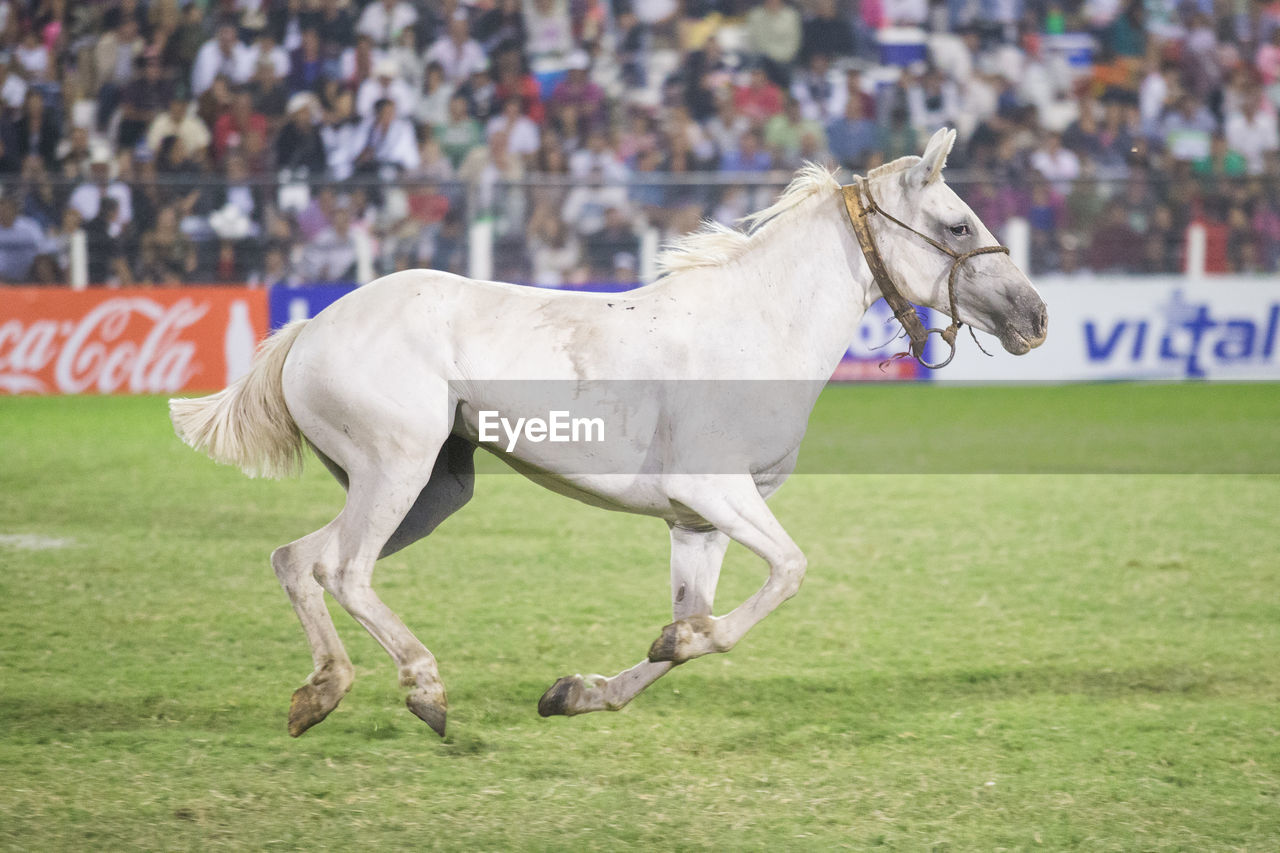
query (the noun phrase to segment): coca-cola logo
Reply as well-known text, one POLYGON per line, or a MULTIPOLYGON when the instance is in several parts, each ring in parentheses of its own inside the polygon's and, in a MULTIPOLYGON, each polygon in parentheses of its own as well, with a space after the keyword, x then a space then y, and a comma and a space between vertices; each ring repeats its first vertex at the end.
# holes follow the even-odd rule
POLYGON ((147 297, 123 297, 104 300, 78 320, 39 319, 26 323, 16 317, 0 323, 0 390, 12 393, 47 393, 50 389, 40 375, 52 365, 52 380, 58 393, 79 393, 93 389, 104 394, 124 390, 135 393, 173 392, 182 389, 195 373, 196 343, 180 339, 184 330, 198 322, 209 311, 209 305, 185 297, 168 306, 147 297), (130 328, 137 322, 150 324, 144 334, 130 328))

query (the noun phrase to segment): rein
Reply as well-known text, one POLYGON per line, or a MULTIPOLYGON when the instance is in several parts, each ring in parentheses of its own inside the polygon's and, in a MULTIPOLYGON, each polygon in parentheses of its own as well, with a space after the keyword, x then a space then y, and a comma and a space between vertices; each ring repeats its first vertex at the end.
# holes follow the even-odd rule
POLYGON ((976 256, 994 253, 1009 254, 1009 248, 999 245, 992 245, 960 253, 903 222, 879 207, 871 193, 870 183, 856 176, 855 183, 841 187, 845 207, 872 275, 883 297, 892 309, 894 318, 900 322, 910 339, 909 350, 891 356, 890 361, 911 356, 927 369, 938 369, 950 363, 955 356, 957 331, 964 324, 959 318, 956 296, 956 281, 962 264, 976 256), (914 306, 904 297, 888 272, 870 229, 869 216, 878 214, 890 222, 910 232, 953 259, 948 278, 948 294, 951 322, 946 329, 924 328, 914 306), (947 358, 941 362, 929 363, 923 358, 928 336, 936 332, 950 348, 947 358))

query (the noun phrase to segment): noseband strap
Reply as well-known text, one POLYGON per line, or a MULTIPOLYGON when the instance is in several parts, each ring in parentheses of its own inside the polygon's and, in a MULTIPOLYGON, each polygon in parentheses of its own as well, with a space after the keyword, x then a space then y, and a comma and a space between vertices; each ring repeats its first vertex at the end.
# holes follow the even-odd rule
POLYGON ((886 302, 893 311, 893 315, 902 325, 910 340, 909 350, 894 355, 890 360, 911 357, 927 368, 936 369, 946 366, 954 358, 957 333, 961 325, 956 299, 956 284, 961 265, 975 256, 994 253, 1009 254, 1009 248, 999 245, 987 246, 960 253, 903 222, 879 207, 871 193, 870 183, 857 176, 854 183, 841 187, 844 205, 873 278, 886 302), (953 259, 948 278, 948 295, 951 323, 946 329, 924 328, 914 306, 904 297, 890 275, 877 246, 869 224, 869 217, 874 213, 913 234, 953 259), (947 358, 941 362, 929 363, 923 358, 928 336, 936 332, 950 348, 947 358))

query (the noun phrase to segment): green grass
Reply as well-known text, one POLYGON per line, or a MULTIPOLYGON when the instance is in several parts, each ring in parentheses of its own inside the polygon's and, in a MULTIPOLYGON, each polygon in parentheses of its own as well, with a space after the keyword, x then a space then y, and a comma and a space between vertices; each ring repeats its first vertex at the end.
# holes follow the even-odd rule
MULTIPOLYGON (((1067 474, 798 476, 773 501, 775 511, 811 560, 805 588, 729 653, 683 665, 620 713, 541 720, 535 701, 560 674, 615 671, 638 661, 669 617, 665 527, 653 520, 600 512, 542 492, 517 476, 482 476, 475 501, 429 539, 379 565, 379 591, 438 656, 450 695, 449 737, 442 742, 404 709, 391 660, 341 611, 335 616, 357 667, 357 685, 329 719, 296 741, 284 733, 288 696, 311 668, 304 637, 265 559, 271 549, 330 520, 342 493, 316 464, 297 482, 250 481, 187 450, 169 432, 163 400, 148 398, 0 399, 0 531, 74 539, 62 549, 0 549, 0 848, 40 850, 193 849, 761 849, 1273 851, 1280 842, 1280 524, 1280 477, 1268 475, 1067 474)), ((858 455, 906 446, 930 457, 986 453, 1002 471, 1140 470, 1135 451, 1200 457, 1207 446, 1231 455, 1218 469, 1275 471, 1277 386, 1108 386, 1059 388, 829 388, 815 414, 815 470, 854 470, 858 455), (1044 438, 1026 461, 989 437, 992 426, 1047 410, 1085 435, 1130 431, 1089 460, 1044 438)), ((747 596, 763 577, 758 560, 731 548, 718 597, 720 612, 747 596)))

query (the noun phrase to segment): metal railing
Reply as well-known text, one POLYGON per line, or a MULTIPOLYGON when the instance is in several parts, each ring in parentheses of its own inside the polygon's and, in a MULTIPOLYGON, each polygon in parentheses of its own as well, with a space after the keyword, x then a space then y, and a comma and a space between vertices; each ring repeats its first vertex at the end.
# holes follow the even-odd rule
MULTIPOLYGON (((594 185, 563 175, 535 175, 512 181, 495 176, 468 183, 406 176, 391 182, 362 177, 336 183, 277 175, 228 182, 205 176, 114 179, 95 192, 90 182, 4 180, 2 198, 39 224, 44 236, 24 279, 57 285, 131 281, 135 283, 263 283, 338 280, 362 281, 401 268, 427 266, 475 276, 555 286, 578 281, 635 281, 650 278, 657 246, 711 218, 725 222, 768 205, 791 177, 787 172, 680 174, 636 173, 594 185), (114 217, 98 196, 122 202, 114 217), (99 215, 87 221, 66 211, 75 209, 99 215)), ((1280 179, 1130 176, 1053 183, 1039 177, 950 172, 947 181, 1001 239, 1025 240, 1024 260, 1031 274, 1099 272, 1166 274, 1186 271, 1272 273, 1280 269, 1280 179)), ((3 240, 0 253, 18 251, 13 240, 3 240)), ((11 231, 0 216, 0 234, 11 231)))

